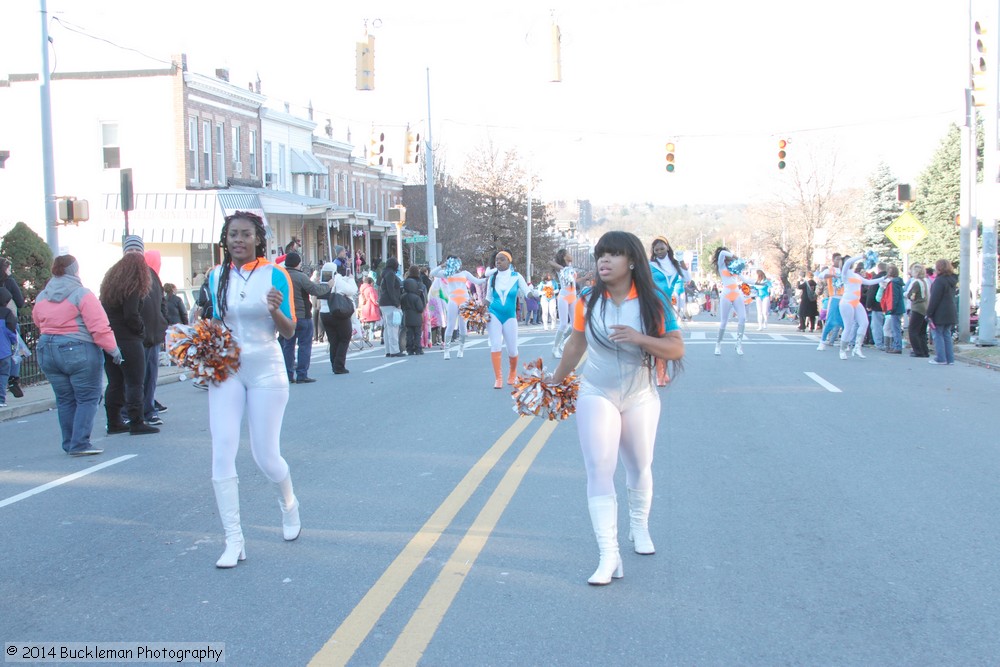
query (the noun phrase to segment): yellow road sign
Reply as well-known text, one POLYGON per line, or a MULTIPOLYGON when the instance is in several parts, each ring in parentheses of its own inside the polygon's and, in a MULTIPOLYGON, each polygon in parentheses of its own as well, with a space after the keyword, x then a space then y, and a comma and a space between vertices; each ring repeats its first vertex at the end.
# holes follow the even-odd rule
POLYGON ((928 230, 907 210, 890 224, 884 231, 886 237, 904 254, 908 253, 920 241, 928 235, 928 230))

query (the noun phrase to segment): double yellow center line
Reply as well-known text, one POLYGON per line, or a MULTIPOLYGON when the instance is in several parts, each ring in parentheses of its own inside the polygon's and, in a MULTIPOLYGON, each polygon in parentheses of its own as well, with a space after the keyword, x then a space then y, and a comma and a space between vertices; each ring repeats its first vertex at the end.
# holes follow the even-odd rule
MULTIPOLYGON (((337 666, 346 665, 457 514, 506 452, 533 420, 527 417, 519 417, 472 468, 427 521, 310 662, 314 666, 337 666)), ((545 420, 508 470, 428 591, 384 660, 385 665, 416 665, 428 645, 486 542, 534 460, 559 423, 545 420)))

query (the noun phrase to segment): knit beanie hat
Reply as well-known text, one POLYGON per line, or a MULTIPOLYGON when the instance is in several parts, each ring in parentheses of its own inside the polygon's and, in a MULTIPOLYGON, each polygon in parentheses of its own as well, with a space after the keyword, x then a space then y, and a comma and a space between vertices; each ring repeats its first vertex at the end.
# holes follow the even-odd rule
POLYGON ((134 235, 125 236, 122 247, 123 254, 132 251, 144 252, 144 243, 140 236, 134 235))
POLYGON ((294 268, 298 267, 301 263, 301 255, 295 251, 287 253, 285 260, 284 265, 289 268, 294 268))

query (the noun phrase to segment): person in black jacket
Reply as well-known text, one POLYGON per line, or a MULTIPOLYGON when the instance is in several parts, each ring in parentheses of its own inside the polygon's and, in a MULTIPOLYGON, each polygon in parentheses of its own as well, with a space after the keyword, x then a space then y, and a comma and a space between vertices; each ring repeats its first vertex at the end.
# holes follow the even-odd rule
POLYGON ((394 256, 385 261, 385 267, 382 272, 379 290, 379 305, 383 318, 383 340, 385 341, 387 357, 399 357, 406 356, 400 350, 400 329, 402 321, 401 304, 401 297, 402 285, 396 273, 399 266, 398 261, 394 256))
POLYGON ((926 316, 933 330, 933 334, 935 357, 928 362, 935 365, 954 365, 953 339, 952 333, 958 322, 957 306, 955 301, 958 279, 949 260, 940 258, 935 265, 935 278, 931 286, 926 316))
MULTIPOLYGON (((885 315, 882 310, 879 300, 876 297, 878 290, 876 286, 870 286, 865 295, 865 307, 869 311, 871 324, 870 329, 872 340, 876 348, 882 351, 886 351, 886 347, 884 330, 885 322, 885 315)), ((876 267, 877 271, 871 278, 880 279, 886 277, 888 266, 885 262, 879 262, 876 267)))
POLYGON ((423 312, 426 305, 426 292, 420 278, 420 271, 418 265, 411 265, 406 279, 403 283, 403 293, 401 297, 401 306, 403 314, 403 323, 406 328, 406 352, 410 355, 419 355, 423 354, 420 342, 423 322, 423 312))
POLYGON ((141 238, 137 236, 128 236, 124 248, 126 253, 142 254, 147 264, 150 275, 150 289, 141 302, 140 311, 144 322, 145 332, 143 343, 145 352, 145 368, 143 384, 143 420, 154 426, 161 426, 163 422, 158 413, 166 409, 156 401, 155 394, 158 382, 158 375, 160 352, 164 344, 167 325, 166 312, 163 296, 163 287, 158 274, 160 266, 160 255, 158 251, 145 252, 141 238))
POLYGON ((151 272, 141 253, 127 252, 106 274, 100 287, 100 301, 106 313, 123 359, 120 366, 105 352, 105 371, 108 381, 105 397, 105 406, 107 417, 107 432, 111 434, 129 432, 133 435, 139 435, 159 432, 158 428, 146 424, 143 418, 143 381, 145 373, 145 351, 143 343, 146 333, 144 321, 140 311, 141 303, 151 288, 151 272), (121 413, 124 404, 130 422, 127 426, 122 422, 121 413))
POLYGON ((165 315, 168 326, 176 324, 188 324, 188 317, 187 310, 182 299, 176 292, 176 286, 172 283, 167 283, 163 285, 165 315))
MULTIPOLYGON (((24 307, 25 303, 19 284, 12 274, 12 263, 7 257, 0 257, 0 286, 6 289, 10 294, 10 301, 9 306, 16 322, 18 318, 19 310, 24 307)), ((10 369, 10 375, 8 381, 8 389, 17 398, 23 397, 23 391, 19 383, 20 357, 17 353, 15 344, 15 352, 11 358, 10 369)), ((19 329, 14 332, 19 335, 19 329)))

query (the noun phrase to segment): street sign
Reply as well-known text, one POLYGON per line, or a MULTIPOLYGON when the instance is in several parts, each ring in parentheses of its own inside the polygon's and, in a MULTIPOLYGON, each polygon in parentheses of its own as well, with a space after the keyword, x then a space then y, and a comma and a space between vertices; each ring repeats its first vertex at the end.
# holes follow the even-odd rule
POLYGON ((404 239, 404 243, 425 243, 429 240, 427 235, 418 235, 410 237, 404 239))
POLYGON ((884 231, 886 237, 904 254, 908 254, 916 244, 928 235, 928 230, 907 210, 890 224, 884 231))

